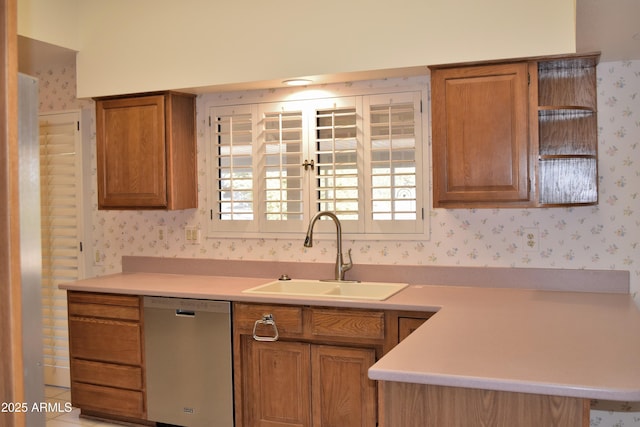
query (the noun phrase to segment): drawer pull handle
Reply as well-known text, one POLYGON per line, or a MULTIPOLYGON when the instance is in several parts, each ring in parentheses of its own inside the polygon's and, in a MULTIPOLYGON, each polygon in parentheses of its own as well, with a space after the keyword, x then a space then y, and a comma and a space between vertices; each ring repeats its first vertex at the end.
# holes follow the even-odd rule
POLYGON ((274 342, 278 340, 279 336, 278 330, 274 319, 272 314, 266 314, 260 320, 256 320, 254 324, 253 331, 253 339, 257 341, 268 342, 274 342), (263 336, 257 335, 256 330, 259 325, 266 325, 272 327, 274 332, 273 336, 263 336))
POLYGON ((180 309, 176 309, 176 317, 188 317, 192 318, 195 317, 195 312, 193 311, 180 309))

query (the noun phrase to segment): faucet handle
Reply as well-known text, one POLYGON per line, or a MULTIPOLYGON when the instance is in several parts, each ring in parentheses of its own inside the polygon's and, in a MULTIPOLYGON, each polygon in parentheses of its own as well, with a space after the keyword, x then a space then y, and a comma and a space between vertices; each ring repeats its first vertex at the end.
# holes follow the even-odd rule
POLYGON ((348 249, 348 262, 342 265, 342 271, 344 272, 352 268, 353 265, 351 252, 352 250, 353 249, 348 249))

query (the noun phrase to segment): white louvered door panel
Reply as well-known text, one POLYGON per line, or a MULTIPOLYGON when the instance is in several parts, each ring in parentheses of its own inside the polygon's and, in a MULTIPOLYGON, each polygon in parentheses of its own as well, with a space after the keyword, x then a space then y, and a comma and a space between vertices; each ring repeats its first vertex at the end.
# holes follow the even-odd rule
POLYGON ((43 266, 42 279, 43 334, 44 344, 44 375, 46 384, 62 386, 69 386, 69 364, 66 292, 58 289, 58 284, 80 279, 84 276, 81 249, 82 218, 81 163, 81 138, 79 128, 80 114, 76 112, 45 114, 40 115, 40 148, 42 247, 43 266))

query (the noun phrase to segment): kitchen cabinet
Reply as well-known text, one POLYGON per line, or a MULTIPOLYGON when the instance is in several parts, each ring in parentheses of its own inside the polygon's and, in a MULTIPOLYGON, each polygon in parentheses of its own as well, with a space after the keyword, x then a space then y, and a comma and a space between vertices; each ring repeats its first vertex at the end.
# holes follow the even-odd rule
POLYGON ((86 414, 114 419, 135 420, 142 420, 146 418, 142 316, 141 298, 136 296, 73 291, 68 291, 69 350, 70 354, 71 388, 72 404, 86 414))
POLYGON ((195 95, 170 92, 150 94, 97 98, 96 106, 98 200, 99 209, 188 209, 197 207, 196 139, 195 134, 195 95))
POLYGON ((594 204, 598 202, 597 173, 596 66, 600 56, 596 54, 527 58, 479 63, 439 65, 431 67, 434 207, 454 208, 471 207, 497 208, 502 207, 540 207, 594 204))
POLYGON ((236 420, 236 427, 273 426, 371 426, 382 425, 379 415, 380 399, 377 382, 369 380, 367 373, 371 365, 429 317, 433 313, 387 311, 341 308, 235 303, 233 311, 234 339, 234 361, 236 420))
POLYGON ((377 384, 367 378, 367 370, 382 353, 385 342, 385 317, 383 311, 367 310, 235 303, 234 308, 234 319, 236 426, 279 426, 375 426, 377 422, 377 384), (276 327, 278 332, 278 341, 260 341, 274 337, 276 327), (276 325, 264 324, 265 316, 273 319, 276 325))

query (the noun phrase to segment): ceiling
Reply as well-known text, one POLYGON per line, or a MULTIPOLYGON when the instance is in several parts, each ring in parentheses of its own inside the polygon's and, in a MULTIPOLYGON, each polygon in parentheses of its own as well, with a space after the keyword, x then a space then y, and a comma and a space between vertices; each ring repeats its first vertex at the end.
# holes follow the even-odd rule
MULTIPOLYGON (((576 0, 576 52, 583 52, 602 51, 601 61, 640 60, 640 0, 576 0)), ((19 71, 33 75, 33 70, 39 69, 45 66, 73 64, 75 60, 76 51, 19 36, 18 50, 19 54, 19 71)))

